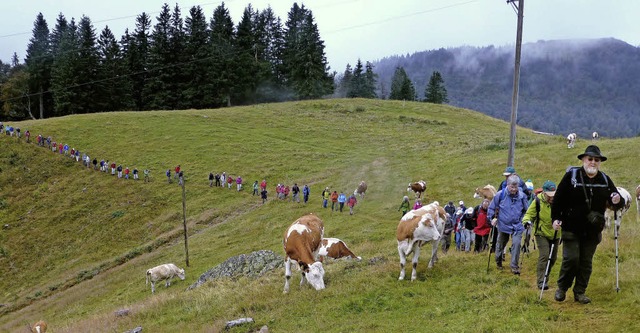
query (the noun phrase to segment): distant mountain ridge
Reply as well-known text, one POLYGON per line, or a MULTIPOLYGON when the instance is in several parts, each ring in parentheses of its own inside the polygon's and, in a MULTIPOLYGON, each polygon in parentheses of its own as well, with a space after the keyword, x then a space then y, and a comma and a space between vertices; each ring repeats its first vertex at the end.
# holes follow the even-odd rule
MULTIPOLYGON (((596 39, 541 41, 523 44, 521 61, 518 110, 518 124, 535 130, 560 134, 575 132, 582 137, 590 137, 593 130, 606 137, 634 137, 640 135, 640 49, 618 39, 596 39)), ((423 99, 425 88, 433 71, 439 71, 443 77, 451 105, 472 109, 500 119, 510 121, 513 88, 514 46, 501 46, 474 47, 465 46, 459 47, 418 52, 402 56, 391 56, 374 63, 374 70, 378 75, 379 85, 384 87, 377 94, 384 95, 381 91, 388 92, 395 68, 403 67, 415 85, 419 100, 423 99)))

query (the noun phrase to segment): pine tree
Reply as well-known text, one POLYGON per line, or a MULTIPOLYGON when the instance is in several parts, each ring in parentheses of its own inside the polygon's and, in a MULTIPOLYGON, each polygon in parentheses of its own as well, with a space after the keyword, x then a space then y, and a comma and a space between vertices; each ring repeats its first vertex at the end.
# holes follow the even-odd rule
POLYGON ((324 51, 324 43, 320 38, 317 26, 314 22, 312 12, 295 2, 288 15, 288 19, 286 23, 285 42, 283 61, 285 75, 287 85, 293 89, 298 99, 312 99, 333 93, 333 77, 328 74, 329 69, 324 51))
POLYGON ((358 59, 355 67, 353 70, 352 75, 346 97, 350 98, 363 97, 364 81, 365 79, 364 74, 364 70, 363 65, 360 59, 358 59))
POLYGON ((191 108, 201 109, 214 106, 212 83, 206 70, 209 64, 211 51, 208 40, 209 33, 205 16, 200 6, 194 6, 189 10, 189 15, 185 20, 185 58, 190 60, 185 63, 184 70, 185 74, 190 78, 190 82, 187 84, 183 94, 184 99, 189 102, 191 108))
POLYGON ((149 98, 145 95, 147 81, 149 64, 149 41, 150 37, 149 32, 151 25, 151 19, 145 12, 136 17, 136 28, 133 35, 125 34, 121 41, 122 46, 127 69, 129 71, 132 83, 132 95, 135 105, 135 110, 148 110, 149 98))
POLYGON ((156 23, 150 36, 150 40, 148 68, 148 78, 144 94, 148 96, 149 102, 148 107, 153 110, 163 110, 172 109, 172 92, 170 88, 170 83, 173 78, 172 71, 170 67, 176 65, 171 61, 172 57, 170 44, 171 22, 171 12, 168 4, 165 3, 156 19, 156 23))
POLYGON ((236 104, 248 104, 255 103, 255 93, 258 82, 259 63, 258 54, 258 37, 256 33, 258 22, 258 13, 254 11, 250 3, 244 10, 242 17, 237 27, 237 32, 235 42, 235 47, 237 54, 233 57, 236 61, 235 67, 237 80, 234 84, 234 88, 232 98, 236 104))
POLYGON ((365 68, 366 68, 365 73, 364 85, 363 90, 363 96, 361 97, 368 98, 377 98, 375 90, 378 75, 373 72, 373 64, 367 60, 365 68))
POLYGON ((78 74, 80 86, 76 90, 76 99, 74 102, 75 108, 75 113, 89 113, 96 112, 94 102, 98 99, 100 92, 97 85, 93 83, 98 82, 98 77, 99 57, 97 47, 95 30, 90 19, 86 16, 82 16, 78 28, 78 61, 74 72, 78 74))
POLYGON ((234 62, 235 50, 233 46, 235 35, 234 26, 228 10, 223 3, 214 10, 213 16, 210 22, 210 43, 212 57, 211 66, 208 70, 212 79, 212 93, 216 106, 229 106, 232 104, 231 95, 234 80, 236 79, 235 74, 234 62))
POLYGON ((270 6, 266 9, 261 11, 258 17, 256 28, 258 67, 258 85, 256 89, 256 102, 278 102, 293 99, 293 94, 288 91, 285 86, 285 80, 283 64, 284 40, 284 30, 280 18, 275 15, 270 6))
POLYGON ((430 103, 439 104, 447 103, 448 101, 447 91, 444 85, 444 81, 441 75, 438 71, 434 71, 431 76, 428 84, 425 90, 425 101, 430 103))
POLYGON ((56 26, 56 33, 59 37, 56 47, 56 52, 53 63, 51 74, 51 89, 53 90, 54 112, 55 116, 61 116, 76 113, 77 109, 75 102, 78 96, 78 90, 83 88, 79 85, 81 78, 78 73, 79 53, 79 47, 77 31, 78 29, 73 19, 67 24, 61 24, 56 26))
POLYGON ((98 51, 100 59, 100 64, 98 68, 98 81, 97 85, 100 93, 96 98, 95 109, 99 111, 133 110, 134 104, 131 93, 132 86, 130 78, 126 70, 126 66, 120 46, 108 26, 105 26, 98 39, 98 51))
POLYGON ((39 13, 34 23, 33 34, 27 47, 25 62, 28 76, 30 94, 37 94, 39 113, 39 118, 42 119, 52 114, 52 110, 51 106, 52 97, 49 91, 51 83, 51 72, 53 59, 51 54, 48 25, 41 12, 39 13))
POLYGON ((415 88, 413 84, 402 67, 397 67, 394 73, 391 85, 391 91, 388 99, 395 100, 407 100, 414 101, 416 98, 415 88))
POLYGON ((350 64, 346 64, 345 70, 339 80, 336 91, 336 96, 339 97, 347 97, 348 94, 351 89, 351 84, 353 77, 353 72, 352 68, 350 64))

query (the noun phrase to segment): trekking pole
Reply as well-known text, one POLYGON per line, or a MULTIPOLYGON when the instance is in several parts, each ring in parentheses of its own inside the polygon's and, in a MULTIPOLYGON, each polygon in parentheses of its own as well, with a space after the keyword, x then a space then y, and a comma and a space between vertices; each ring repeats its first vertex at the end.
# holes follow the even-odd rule
POLYGON ((617 215, 617 211, 614 211, 614 219, 615 223, 614 228, 615 250, 616 269, 616 292, 620 292, 619 283, 619 262, 618 241, 618 234, 619 236, 618 230, 617 215))
POLYGON ((492 248, 495 244, 493 240, 493 237, 494 231, 496 227, 494 226, 492 226, 489 237, 491 244, 489 247, 489 253, 487 267, 487 274, 489 271, 490 262, 491 256, 491 250, 492 248))
POLYGON ((550 263, 552 259, 554 249, 556 240, 557 238, 557 230, 555 230, 551 246, 548 260, 547 265, 546 267, 540 294, 539 301, 541 301, 546 283, 547 280, 550 273, 549 271, 550 269, 550 263))

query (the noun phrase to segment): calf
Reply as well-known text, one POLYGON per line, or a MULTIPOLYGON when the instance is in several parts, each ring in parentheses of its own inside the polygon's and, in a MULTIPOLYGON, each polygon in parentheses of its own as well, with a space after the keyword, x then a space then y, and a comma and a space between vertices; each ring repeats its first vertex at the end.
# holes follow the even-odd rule
POLYGON ((361 257, 355 255, 347 246, 342 240, 335 238, 323 238, 321 244, 320 248, 318 253, 319 261, 323 261, 325 257, 337 259, 345 257, 361 260, 361 257))
POLYGON ((30 331, 33 333, 43 333, 47 331, 47 324, 45 321, 41 320, 37 322, 31 327, 30 326, 30 331))
POLYGON ((491 200, 492 200, 495 195, 497 192, 494 186, 493 186, 489 184, 481 188, 476 188, 474 194, 474 198, 485 198, 491 200))
POLYGON ((575 133, 570 133, 567 137, 567 147, 570 148, 574 148, 575 143, 577 138, 577 134, 575 133))
POLYGON ((185 273, 184 269, 181 269, 172 263, 157 266, 146 271, 146 284, 151 283, 151 289, 153 294, 155 291, 155 283, 161 280, 165 280, 165 285, 166 287, 170 286, 170 280, 176 276, 183 280, 185 279, 185 273))
POLYGON ((284 251, 286 256, 285 261, 285 280, 284 293, 288 293, 289 289, 289 281, 291 277, 291 265, 292 261, 296 261, 300 267, 302 276, 300 284, 302 287, 307 279, 308 283, 317 290, 321 290, 325 288, 323 277, 324 277, 324 270, 321 262, 316 260, 319 252, 324 232, 324 226, 322 220, 312 214, 303 216, 293 222, 289 228, 284 232, 283 243, 284 251))
POLYGON ((405 271, 406 257, 412 252, 414 253, 412 261, 412 270, 411 281, 417 279, 417 273, 416 269, 420 253, 421 247, 428 242, 432 242, 432 255, 428 267, 431 268, 437 259, 437 252, 439 241, 444 230, 444 225, 448 215, 437 201, 416 210, 413 210, 404 215, 398 225, 396 234, 397 238, 401 270, 399 280, 403 280, 405 276, 405 271))
POLYGON ((611 206, 608 203, 605 212, 605 225, 608 229, 611 225, 611 221, 614 220, 616 228, 620 228, 622 217, 629 209, 631 204, 632 199, 630 193, 625 189, 621 187, 616 187, 619 193, 621 198, 619 204, 611 206))
POLYGON ((354 191, 354 195, 358 195, 364 198, 367 188, 367 183, 366 185, 365 181, 361 181, 357 188, 354 191))
POLYGON ((599 136, 598 132, 594 131, 592 134, 592 140, 594 141, 598 140, 599 136))
POLYGON ((426 182, 422 180, 419 181, 414 183, 409 183, 407 190, 408 192, 410 191, 414 191, 416 195, 417 198, 421 198, 422 193, 426 190, 426 182))

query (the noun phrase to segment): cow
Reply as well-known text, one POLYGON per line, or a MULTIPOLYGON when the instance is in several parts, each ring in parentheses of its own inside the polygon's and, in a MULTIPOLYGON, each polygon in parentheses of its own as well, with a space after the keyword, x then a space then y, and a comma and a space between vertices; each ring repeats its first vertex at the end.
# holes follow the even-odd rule
POLYGON ((334 259, 345 258, 352 258, 357 260, 361 260, 361 257, 355 255, 347 246, 343 241, 337 238, 323 238, 321 244, 318 254, 319 261, 323 262, 325 257, 334 259))
POLYGON ((575 133, 570 133, 567 137, 567 148, 574 148, 575 143, 577 139, 577 134, 575 133))
POLYGON ((597 141, 599 139, 599 135, 598 132, 594 131, 592 134, 592 141, 597 141))
POLYGON ((621 200, 619 204, 613 206, 607 203, 607 207, 605 211, 605 225, 608 229, 611 225, 611 221, 614 220, 616 228, 619 230, 622 217, 629 209, 631 204, 632 199, 630 193, 625 189, 621 187, 617 187, 617 189, 620 194, 621 200))
POLYGON ((407 190, 408 192, 410 191, 414 191, 417 198, 421 198, 422 193, 426 190, 426 182, 422 180, 413 183, 409 183, 407 190))
POLYGON ((365 181, 361 181, 357 188, 354 191, 354 195, 359 196, 361 196, 363 199, 364 197, 367 189, 367 185, 365 181))
POLYGON ((47 331, 47 324, 45 321, 41 320, 37 322, 34 325, 30 327, 30 332, 35 333, 43 333, 47 331))
POLYGON ((398 225, 396 234, 398 245, 398 251, 400 258, 401 272, 400 270, 399 280, 403 280, 405 276, 405 271, 406 257, 413 251, 411 281, 417 279, 417 273, 416 269, 420 253, 421 246, 429 242, 433 242, 432 253, 428 266, 430 269, 437 260, 437 252, 439 241, 444 230, 444 225, 449 216, 437 201, 424 206, 416 210, 412 210, 403 216, 398 225))
POLYGON ((325 288, 324 281, 324 269, 321 262, 316 260, 320 249, 324 232, 324 225, 322 220, 313 214, 309 214, 299 218, 291 224, 284 233, 283 244, 285 255, 285 280, 284 293, 288 293, 289 289, 289 281, 291 277, 291 265, 294 260, 301 268, 301 279, 300 286, 304 285, 306 279, 315 290, 321 290, 325 288))
POLYGON ((146 271, 146 285, 151 281, 151 285, 152 295, 155 291, 155 283, 161 280, 165 280, 165 285, 166 287, 170 286, 170 280, 176 276, 182 280, 186 279, 185 278, 185 273, 184 269, 181 269, 172 263, 168 263, 170 264, 165 264, 154 267, 146 271))
POLYGON ((492 200, 495 195, 497 192, 494 186, 488 184, 481 188, 480 187, 476 188, 474 194, 473 198, 485 198, 491 200, 492 200))
POLYGON ((640 216, 640 186, 639 184, 636 188, 636 198, 637 212, 640 216))

